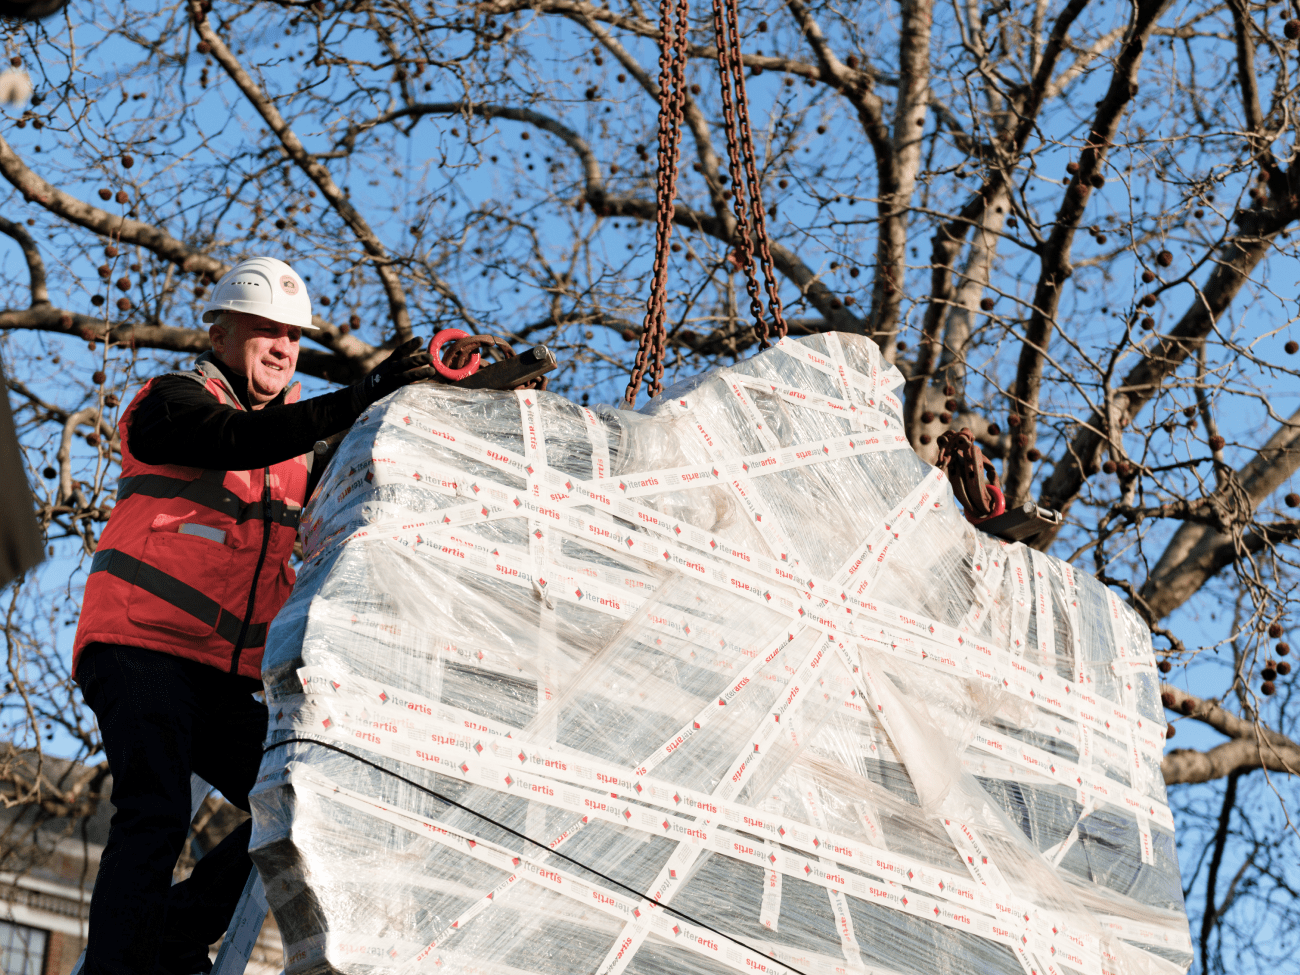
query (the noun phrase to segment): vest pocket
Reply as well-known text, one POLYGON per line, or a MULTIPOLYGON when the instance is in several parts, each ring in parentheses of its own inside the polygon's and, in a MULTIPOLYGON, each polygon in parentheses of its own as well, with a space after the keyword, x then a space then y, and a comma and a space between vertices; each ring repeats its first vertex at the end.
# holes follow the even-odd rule
POLYGON ((140 625, 158 628, 182 635, 203 637, 213 634, 230 586, 234 553, 229 547, 199 535, 162 530, 148 533, 127 608, 127 618, 140 625))

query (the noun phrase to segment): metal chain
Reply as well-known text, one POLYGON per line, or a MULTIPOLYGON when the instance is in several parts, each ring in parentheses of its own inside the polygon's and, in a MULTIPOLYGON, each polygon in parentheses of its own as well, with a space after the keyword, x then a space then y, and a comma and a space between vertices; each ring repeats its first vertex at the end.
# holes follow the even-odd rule
POLYGON ((754 243, 757 242, 768 305, 778 336, 785 337, 788 331, 773 269, 760 181, 757 173, 740 41, 736 0, 714 0, 714 26, 722 86, 724 121, 732 179, 738 238, 736 253, 746 276, 746 287, 750 297, 760 349, 767 349, 769 332, 758 294, 758 283, 753 263, 754 243), (746 192, 739 175, 743 161, 743 182, 748 188, 749 207, 745 206, 746 192), (734 84, 734 107, 732 90, 734 84))
POLYGON ((643 329, 633 371, 625 395, 625 405, 632 409, 647 370, 651 371, 648 390, 652 398, 661 392, 667 337, 666 325, 667 275, 675 202, 680 141, 685 99, 685 67, 687 55, 689 0, 660 0, 661 38, 659 92, 656 245, 651 291, 647 303, 643 329))
POLYGON ((764 317, 753 260, 753 246, 745 188, 748 177, 741 178, 742 165, 737 137, 735 103, 736 99, 733 95, 736 53, 733 48, 723 7, 723 0, 713 0, 713 17, 722 96, 724 125, 731 178, 736 228, 734 253, 736 263, 745 274, 747 291, 761 350, 768 347, 768 327, 764 317))

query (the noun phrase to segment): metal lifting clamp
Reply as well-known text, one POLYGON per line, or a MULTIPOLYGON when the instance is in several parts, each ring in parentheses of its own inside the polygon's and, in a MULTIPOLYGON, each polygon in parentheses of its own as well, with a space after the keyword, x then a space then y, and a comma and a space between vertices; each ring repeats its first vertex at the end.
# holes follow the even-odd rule
POLYGON ((958 431, 951 430, 938 437, 939 454, 935 464, 949 476, 954 493, 963 506, 967 520, 989 534, 1013 541, 1029 541, 1047 529, 1059 526, 1064 521, 1061 514, 1029 501, 1008 511, 995 468, 983 454, 969 428, 958 431))

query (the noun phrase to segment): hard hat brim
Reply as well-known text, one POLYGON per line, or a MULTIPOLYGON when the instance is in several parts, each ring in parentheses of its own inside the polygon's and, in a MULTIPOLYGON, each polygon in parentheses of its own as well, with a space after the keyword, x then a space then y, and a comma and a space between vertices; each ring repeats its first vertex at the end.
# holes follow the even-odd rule
POLYGON ((211 324, 219 313, 225 311, 248 314, 304 329, 319 330, 319 326, 313 325, 309 316, 305 322, 303 316, 294 314, 287 309, 271 304, 270 303, 235 301, 208 302, 204 307, 201 318, 203 323, 211 324))

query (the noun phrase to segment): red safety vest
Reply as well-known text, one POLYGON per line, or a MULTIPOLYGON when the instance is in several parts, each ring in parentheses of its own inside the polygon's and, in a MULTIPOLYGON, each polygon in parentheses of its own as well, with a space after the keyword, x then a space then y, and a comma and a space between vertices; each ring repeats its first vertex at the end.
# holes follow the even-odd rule
MULTIPOLYGON (((296 576, 289 564, 311 467, 306 455, 253 471, 225 471, 142 463, 131 454, 128 432, 132 415, 152 387, 151 379, 126 408, 119 423, 122 457, 117 501, 93 557, 74 646, 73 671, 84 647, 93 643, 120 644, 157 650, 259 679, 268 625, 289 596, 296 576)), ((243 405, 207 352, 187 375, 203 385, 221 403, 242 410, 243 405)), ((296 402, 301 387, 294 382, 282 401, 296 402)))

